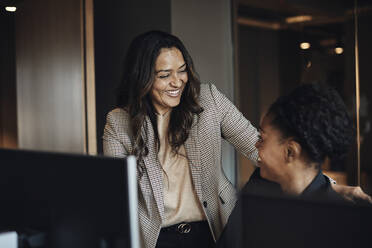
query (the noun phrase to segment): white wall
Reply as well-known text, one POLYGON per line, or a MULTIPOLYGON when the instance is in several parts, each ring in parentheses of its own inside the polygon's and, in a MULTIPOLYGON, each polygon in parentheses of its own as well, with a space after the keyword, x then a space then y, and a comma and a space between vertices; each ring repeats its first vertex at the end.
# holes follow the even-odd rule
MULTIPOLYGON (((234 100, 233 61, 233 56, 231 14, 231 4, 229 0, 190 0, 186 1, 182 0, 171 0, 171 32, 182 40, 192 57, 197 71, 202 82, 211 82, 232 101, 234 100)), ((232 146, 228 142, 223 143, 222 161, 225 172, 234 185, 236 181, 235 177, 236 171, 235 152, 232 146)))

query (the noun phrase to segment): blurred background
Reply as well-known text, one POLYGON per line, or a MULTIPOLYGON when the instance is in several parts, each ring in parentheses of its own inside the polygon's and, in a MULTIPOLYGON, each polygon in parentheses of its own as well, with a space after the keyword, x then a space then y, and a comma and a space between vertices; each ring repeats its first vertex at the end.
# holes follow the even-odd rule
MULTIPOLYGON (((310 0, 111 0, 0 0, 0 147, 77 153, 102 154, 102 137, 106 114, 115 106, 115 91, 121 77, 123 58, 131 40, 138 34, 154 29, 166 31, 174 34, 182 40, 192 56, 202 82, 212 82, 231 100, 256 127, 269 106, 279 95, 287 93, 299 84, 311 81, 326 82, 337 89, 345 101, 359 131, 360 137, 347 158, 343 160, 329 161, 323 166, 325 172, 340 184, 359 185, 368 193, 372 194, 371 133, 371 107, 369 103, 372 99, 370 60, 372 53, 372 36, 369 26, 372 21, 372 2, 366 0, 330 1, 310 0)), ((239 188, 248 180, 254 168, 247 159, 236 153, 229 144, 224 143, 222 159, 225 172, 233 183, 239 188)))

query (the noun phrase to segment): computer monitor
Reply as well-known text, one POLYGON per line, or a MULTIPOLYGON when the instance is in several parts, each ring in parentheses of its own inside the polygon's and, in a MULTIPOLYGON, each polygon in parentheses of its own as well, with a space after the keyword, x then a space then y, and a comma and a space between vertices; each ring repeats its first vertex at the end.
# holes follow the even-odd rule
POLYGON ((15 230, 22 232, 47 232, 47 247, 99 247, 103 239, 114 247, 119 243, 124 247, 139 247, 139 235, 137 205, 138 205, 137 192, 136 159, 132 156, 122 159, 97 156, 18 150, 0 149, 0 231, 15 230))
POLYGON ((298 247, 306 248, 353 247, 372 247, 371 235, 372 217, 372 208, 368 206, 361 206, 346 204, 316 201, 304 200, 288 197, 263 194, 255 194, 251 193, 242 193, 234 211, 230 217, 228 226, 225 230, 223 242, 221 242, 219 247, 240 248, 246 247, 253 248, 283 247, 287 248, 298 247))

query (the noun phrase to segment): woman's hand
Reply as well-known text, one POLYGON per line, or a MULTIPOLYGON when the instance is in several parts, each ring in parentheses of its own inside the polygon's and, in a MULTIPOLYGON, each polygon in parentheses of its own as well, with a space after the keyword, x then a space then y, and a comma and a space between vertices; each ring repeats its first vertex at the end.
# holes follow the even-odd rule
POLYGON ((372 197, 368 195, 358 186, 346 186, 342 185, 332 184, 332 188, 339 194, 341 195, 346 199, 352 202, 365 201, 371 204, 372 204, 372 197))

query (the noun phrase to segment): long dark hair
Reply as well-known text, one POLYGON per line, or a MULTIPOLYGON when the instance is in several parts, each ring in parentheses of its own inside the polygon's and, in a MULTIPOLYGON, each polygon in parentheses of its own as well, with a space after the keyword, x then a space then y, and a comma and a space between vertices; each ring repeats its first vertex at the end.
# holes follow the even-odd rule
POLYGON ((177 48, 182 54, 186 64, 188 79, 181 97, 180 104, 172 109, 168 130, 168 139, 173 151, 177 153, 180 146, 187 140, 193 121, 193 115, 203 111, 199 104, 200 82, 194 68, 193 62, 191 57, 182 43, 177 37, 162 31, 149 31, 138 36, 132 41, 129 48, 124 62, 123 77, 118 91, 117 106, 122 108, 128 111, 130 118, 133 146, 132 154, 139 160, 148 154, 147 141, 147 137, 142 137, 141 129, 144 125, 148 115, 154 130, 158 151, 160 146, 155 110, 150 96, 150 92, 154 83, 156 59, 159 55, 162 48, 177 48))

